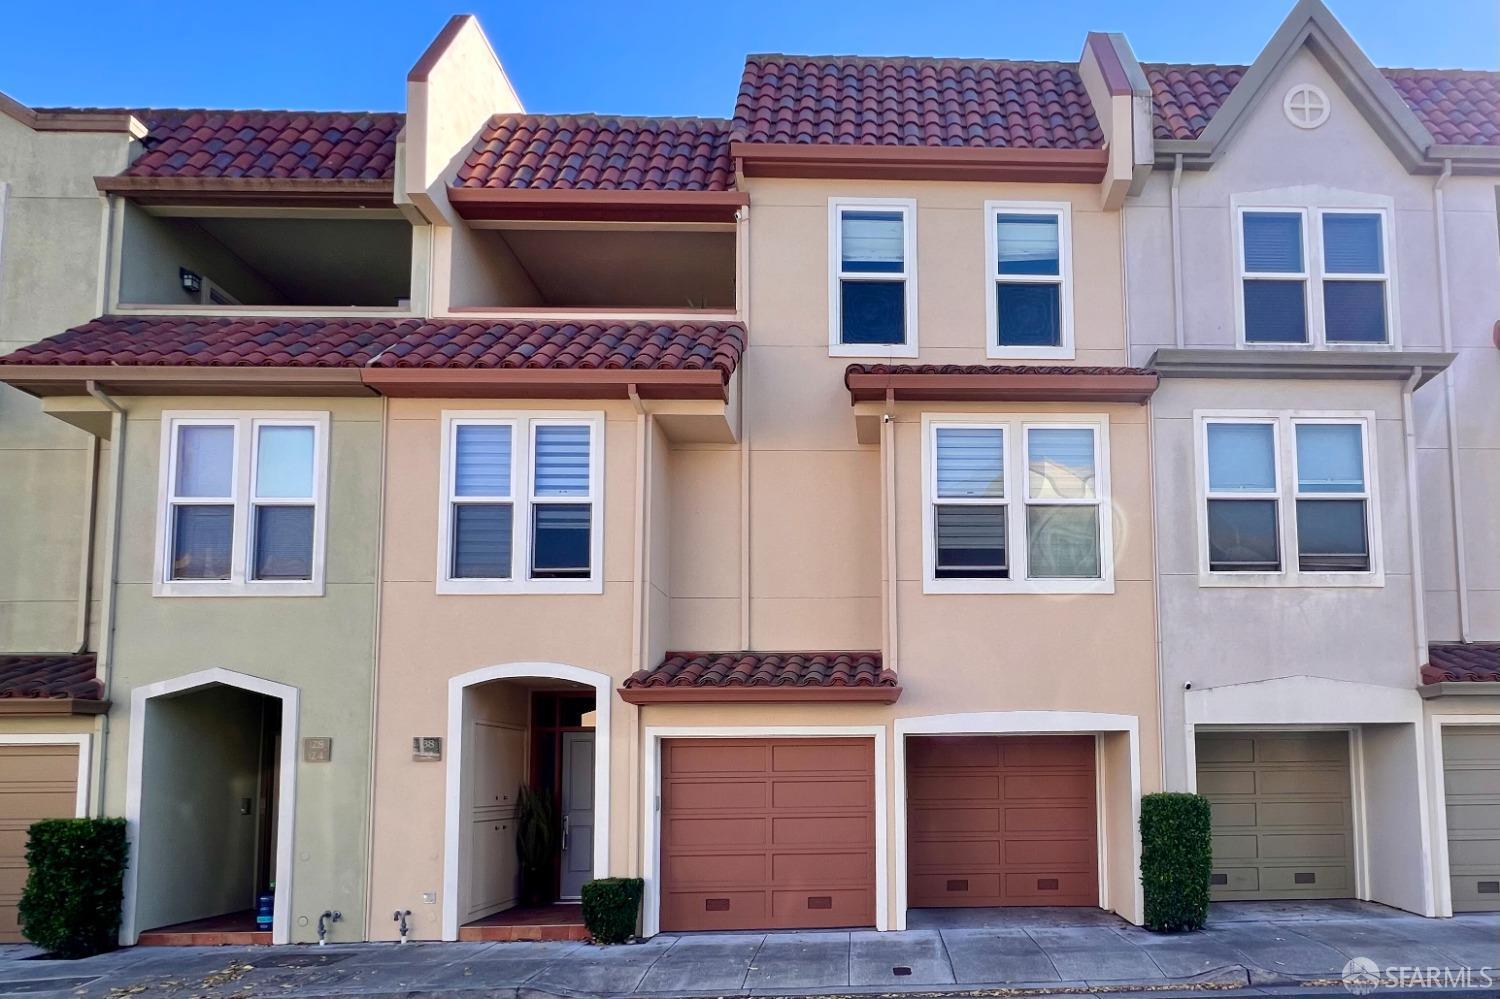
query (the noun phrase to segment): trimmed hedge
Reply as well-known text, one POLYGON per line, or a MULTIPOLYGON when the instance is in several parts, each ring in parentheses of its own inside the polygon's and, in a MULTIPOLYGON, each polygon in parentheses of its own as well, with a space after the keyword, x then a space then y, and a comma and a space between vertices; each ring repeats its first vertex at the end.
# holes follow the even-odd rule
POLYGON ((29 873, 19 904, 19 919, 23 934, 33 943, 58 957, 79 958, 115 948, 121 913, 123 875, 127 856, 124 819, 75 818, 41 820, 30 827, 26 852, 29 873))
POLYGON ((605 878, 588 881, 582 886, 581 903, 583 920, 594 941, 600 944, 614 944, 626 942, 635 936, 638 915, 644 884, 641 878, 605 878))
POLYGON ((1201 929, 1207 918, 1212 860, 1209 801, 1201 795, 1163 792, 1143 795, 1140 824, 1142 841, 1141 876, 1144 892, 1144 921, 1147 928, 1159 932, 1191 931, 1201 929))

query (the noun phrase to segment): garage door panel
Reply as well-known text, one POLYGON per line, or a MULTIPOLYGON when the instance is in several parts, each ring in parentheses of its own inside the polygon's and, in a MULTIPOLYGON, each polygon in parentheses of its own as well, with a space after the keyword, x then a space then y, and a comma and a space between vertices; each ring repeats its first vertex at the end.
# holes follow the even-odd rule
POLYGON ((796 740, 668 740, 663 746, 662 805, 662 930, 727 930, 864 926, 874 922, 874 823, 873 744, 871 740, 800 739, 796 740), (704 767, 735 776, 739 783, 760 789, 755 795, 741 791, 716 797, 702 792, 677 793, 703 782, 704 767), (697 805, 704 815, 682 806, 685 800, 697 805), (676 762, 686 761, 689 769, 678 772, 676 762))
POLYGON ((28 830, 31 824, 43 818, 70 817, 76 815, 79 750, 76 745, 27 744, 0 747, 0 943, 20 942, 24 939, 20 932, 16 907, 27 876, 24 854, 28 830))
POLYGON ((1500 726, 1446 726, 1442 738, 1449 877, 1454 912, 1500 911, 1500 726))
POLYGON ((768 803, 769 789, 765 781, 720 780, 684 781, 674 783, 669 787, 670 804, 674 811, 707 810, 730 808, 763 809, 768 803))
POLYGON ((73 815, 76 808, 76 784, 53 786, 13 785, 9 788, 0 788, 0 820, 24 822, 28 826, 41 818, 73 815))
POLYGON ((911 906, 1096 905, 1098 891, 1096 821, 1095 743, 1092 736, 968 736, 911 738, 907 743, 908 893, 911 906))
POLYGON ((1332 732, 1260 732, 1202 733, 1196 738, 1198 791, 1210 798, 1213 855, 1212 900, 1352 897, 1353 843, 1348 733, 1332 732))

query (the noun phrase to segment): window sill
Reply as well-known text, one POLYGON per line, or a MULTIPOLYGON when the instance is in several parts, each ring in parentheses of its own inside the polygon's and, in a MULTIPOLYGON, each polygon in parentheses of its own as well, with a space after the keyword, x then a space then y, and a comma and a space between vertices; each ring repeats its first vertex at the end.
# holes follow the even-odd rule
POLYGON ((439 579, 436 585, 436 592, 441 595, 587 595, 603 593, 603 580, 599 578, 583 579, 543 580, 513 580, 439 579))
POLYGON ((985 595, 1032 594, 1038 595, 1055 594, 1095 594, 1108 595, 1116 592, 1113 578, 1092 580, 1078 579, 1022 580, 988 579, 935 579, 930 577, 923 580, 923 595, 979 594, 985 595))
POLYGON ((915 358, 919 355, 915 343, 884 346, 880 345, 831 343, 829 347, 829 356, 845 358, 915 358))
POLYGON ((1240 348, 1254 350, 1311 352, 1352 350, 1366 352, 1390 352, 1398 350, 1398 346, 1390 342, 1375 343, 1365 342, 1330 342, 1312 343, 1306 342, 1296 343, 1241 341, 1240 348))
POLYGON ((320 581, 251 582, 174 580, 153 583, 153 597, 181 598, 206 597, 321 597, 325 595, 324 584, 320 581))
POLYGON ((1201 588, 1282 588, 1293 589, 1324 588, 1384 588, 1385 582, 1383 569, 1372 572, 1348 573, 1296 573, 1292 572, 1270 573, 1225 573, 1200 570, 1198 580, 1201 588))
POLYGON ((1072 360, 1076 358, 1076 351, 1072 345, 1063 345, 1048 347, 1008 347, 989 345, 986 351, 986 358, 994 360, 1032 361, 1037 360, 1072 360))

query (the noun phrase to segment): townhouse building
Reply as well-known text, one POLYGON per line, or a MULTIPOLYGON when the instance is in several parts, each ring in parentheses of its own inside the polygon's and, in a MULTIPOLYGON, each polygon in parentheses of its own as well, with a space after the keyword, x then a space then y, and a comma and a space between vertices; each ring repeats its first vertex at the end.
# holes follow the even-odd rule
POLYGON ((491 939, 577 931, 567 904, 593 876, 644 877, 643 931, 920 925, 928 908, 1093 905, 1141 922, 1139 796, 1195 788, 1214 801, 1215 899, 1365 898, 1436 917, 1500 902, 1500 645, 1494 496, 1500 482, 1496 189, 1500 75, 1374 68, 1322 4, 1308 0, 1247 67, 1139 63, 1123 35, 1089 34, 1076 61, 750 55, 731 118, 528 114, 474 17, 454 17, 407 75, 405 114, 10 108, 0 126, 24 137, 3 198, 0 460, 27 477, 25 511, 0 534, 5 555, 49 568, 0 578, 0 702, 0 732, 0 857, 19 892, 21 830, 42 814, 125 814, 132 843, 121 942, 491 939), (550 863, 522 871, 516 841, 526 789, 554 803, 560 834, 550 863))

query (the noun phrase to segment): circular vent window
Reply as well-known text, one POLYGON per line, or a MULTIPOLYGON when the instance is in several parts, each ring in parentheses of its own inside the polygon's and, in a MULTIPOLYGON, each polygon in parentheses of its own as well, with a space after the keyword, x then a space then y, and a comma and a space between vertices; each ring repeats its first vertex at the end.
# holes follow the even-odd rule
POLYGON ((1330 115, 1330 102, 1325 92, 1315 85, 1303 84, 1292 87, 1286 94, 1283 105, 1286 116, 1295 126, 1305 129, 1313 129, 1323 124, 1330 115))

